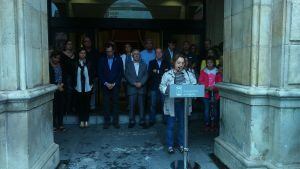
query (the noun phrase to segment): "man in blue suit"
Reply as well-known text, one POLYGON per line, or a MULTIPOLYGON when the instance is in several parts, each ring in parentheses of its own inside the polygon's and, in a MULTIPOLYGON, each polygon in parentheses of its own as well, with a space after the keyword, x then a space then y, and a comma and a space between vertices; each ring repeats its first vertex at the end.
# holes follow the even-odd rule
POLYGON ((102 86, 103 92, 103 98, 104 120, 104 124, 103 128, 108 130, 110 123, 111 125, 111 115, 112 117, 112 123, 115 128, 120 128, 119 121, 119 100, 120 86, 121 80, 123 73, 123 65, 122 60, 119 56, 115 56, 114 52, 114 48, 113 44, 110 43, 106 45, 105 50, 105 55, 99 59, 98 68, 98 75, 102 86), (112 106, 112 110, 110 113, 110 106, 112 106))

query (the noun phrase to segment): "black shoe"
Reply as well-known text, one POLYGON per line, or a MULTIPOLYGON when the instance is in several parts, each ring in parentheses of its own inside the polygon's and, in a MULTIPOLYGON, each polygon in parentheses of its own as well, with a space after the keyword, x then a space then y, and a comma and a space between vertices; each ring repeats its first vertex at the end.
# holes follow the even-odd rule
POLYGON ((168 150, 169 155, 170 154, 174 154, 174 152, 175 152, 173 147, 169 147, 168 150))
POLYGON ((139 122, 139 126, 144 127, 146 123, 144 121, 140 121, 142 122, 139 122))
POLYGON ((108 129, 109 128, 109 124, 107 123, 106 122, 103 126, 103 129, 108 129))
POLYGON ((151 127, 155 125, 155 122, 149 122, 149 127, 151 127))
POLYGON ((139 126, 144 126, 145 124, 145 122, 144 121, 140 121, 139 124, 139 126))
POLYGON ((184 153, 184 147, 182 146, 181 145, 178 149, 180 153, 184 153))
POLYGON ((135 125, 135 123, 129 123, 128 126, 128 128, 133 128, 135 125))
POLYGON ((120 129, 120 125, 117 123, 113 125, 115 129, 120 129))
POLYGON ((66 128, 62 126, 58 129, 62 132, 65 132, 66 130, 66 128))
POLYGON ((149 128, 147 124, 145 123, 144 123, 140 126, 144 129, 148 129, 149 128))

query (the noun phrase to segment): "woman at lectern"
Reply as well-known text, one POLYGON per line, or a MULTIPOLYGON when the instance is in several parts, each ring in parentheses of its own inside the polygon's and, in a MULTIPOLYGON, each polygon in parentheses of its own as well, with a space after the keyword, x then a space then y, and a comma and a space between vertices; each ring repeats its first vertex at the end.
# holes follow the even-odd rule
MULTIPOLYGON (((179 151, 183 153, 184 137, 184 98, 169 98, 169 91, 170 85, 175 84, 179 85, 184 84, 196 84, 197 82, 194 74, 184 69, 185 63, 184 56, 181 54, 177 54, 172 58, 173 62, 172 69, 164 73, 159 87, 160 91, 165 95, 164 100, 164 113, 167 118, 167 129, 166 134, 168 150, 170 154, 174 153, 174 126, 177 121, 177 141, 179 145, 179 151)), ((191 100, 189 100, 189 114, 192 110, 191 100)))

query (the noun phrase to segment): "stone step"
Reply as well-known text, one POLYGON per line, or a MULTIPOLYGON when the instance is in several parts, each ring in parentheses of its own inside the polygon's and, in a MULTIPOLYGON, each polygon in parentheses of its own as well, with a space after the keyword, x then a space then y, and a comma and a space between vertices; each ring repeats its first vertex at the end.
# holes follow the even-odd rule
MULTIPOLYGON (((63 120, 65 125, 71 125, 78 124, 78 116, 74 115, 66 115, 63 120)), ((95 114, 91 114, 89 120, 89 124, 103 124, 103 115, 95 114)), ((119 117, 119 123, 122 124, 127 124, 128 122, 128 115, 124 114, 126 113, 121 113, 119 117)), ((192 120, 203 120, 202 115, 200 115, 200 113, 195 112, 197 113, 193 113, 190 118, 192 120)), ((156 116, 157 122, 162 122, 163 118, 163 115, 161 114, 159 114, 156 116)), ((138 123, 139 119, 139 116, 136 116, 136 120, 138 123)))

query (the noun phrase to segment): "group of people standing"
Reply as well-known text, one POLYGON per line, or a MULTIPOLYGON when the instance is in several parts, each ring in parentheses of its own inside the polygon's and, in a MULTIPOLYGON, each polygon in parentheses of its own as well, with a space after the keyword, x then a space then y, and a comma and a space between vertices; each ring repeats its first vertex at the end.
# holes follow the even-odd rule
MULTIPOLYGON (((103 111, 104 120, 103 129, 107 129, 112 125, 119 130, 120 94, 121 85, 125 87, 125 92, 128 97, 128 105, 129 113, 128 128, 132 128, 136 125, 135 112, 138 112, 140 118, 138 124, 144 128, 152 127, 156 122, 156 114, 161 111, 165 114, 164 119, 167 125, 167 132, 166 130, 168 153, 174 153, 174 138, 173 133, 175 124, 178 123, 178 132, 177 141, 179 145, 179 150, 183 152, 184 116, 184 103, 183 99, 175 99, 168 97, 170 84, 204 84, 206 93, 203 99, 204 106, 205 128, 213 130, 217 129, 219 112, 213 114, 214 118, 211 118, 210 107, 212 92, 215 100, 219 101, 218 90, 214 84, 222 81, 221 65, 216 69, 216 55, 210 51, 210 40, 205 41, 205 50, 201 51, 202 57, 195 54, 195 45, 190 45, 188 41, 184 42, 182 51, 176 50, 176 41, 168 41, 168 48, 164 51, 160 48, 154 48, 153 43, 151 39, 146 39, 144 44, 145 48, 144 50, 135 49, 127 42, 124 47, 124 54, 120 55, 116 54, 115 46, 114 42, 109 42, 105 45, 105 49, 102 54, 97 50, 92 47, 92 43, 90 37, 83 37, 82 46, 77 52, 74 52, 71 41, 66 41, 64 50, 59 52, 55 51, 50 54, 50 82, 58 87, 54 94, 54 111, 53 115, 54 127, 54 131, 60 130, 64 132, 63 119, 63 115, 67 112, 77 112, 79 119, 79 125, 82 129, 88 127, 91 99, 95 99, 95 91, 99 85, 103 95, 103 111), (74 103, 74 95, 76 98, 76 103, 74 103)), ((193 110, 192 99, 189 102, 189 112, 193 110)))
POLYGON ((76 53, 73 49, 72 41, 67 40, 64 45, 64 49, 61 51, 52 51, 50 54, 50 64, 49 69, 50 79, 50 83, 58 85, 58 89, 54 92, 53 111, 53 119, 54 131, 65 131, 65 127, 63 125, 63 116, 67 113, 77 113, 79 117, 80 123, 80 127, 88 127, 89 116, 90 108, 90 101, 93 95, 94 85, 96 78, 96 66, 98 51, 92 48, 92 44, 89 37, 85 37, 82 42, 84 47, 80 48, 76 53))

